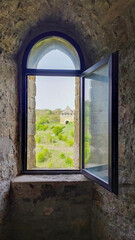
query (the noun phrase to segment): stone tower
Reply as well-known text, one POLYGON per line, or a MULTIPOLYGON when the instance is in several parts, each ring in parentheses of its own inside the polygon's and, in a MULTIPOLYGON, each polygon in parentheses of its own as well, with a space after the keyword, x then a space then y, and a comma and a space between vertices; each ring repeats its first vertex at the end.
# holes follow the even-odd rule
POLYGON ((68 105, 65 110, 60 114, 60 124, 67 124, 69 122, 73 122, 74 120, 74 113, 68 105))

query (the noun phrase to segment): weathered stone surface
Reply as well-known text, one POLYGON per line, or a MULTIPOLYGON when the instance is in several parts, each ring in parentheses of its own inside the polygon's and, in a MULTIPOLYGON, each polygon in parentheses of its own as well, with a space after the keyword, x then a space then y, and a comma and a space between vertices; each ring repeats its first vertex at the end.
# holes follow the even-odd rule
POLYGON ((119 192, 118 196, 108 192, 104 189, 96 184, 93 188, 93 194, 92 198, 93 200, 92 207, 93 205, 92 211, 95 216, 92 220, 91 231, 93 238, 97 240, 104 239, 110 239, 127 240, 125 239, 133 240, 135 235, 135 200, 134 196, 135 192, 135 176, 134 172, 135 160, 135 151, 134 147, 135 143, 135 124, 134 120, 135 98, 135 84, 133 81, 134 63, 135 59, 133 55, 132 47, 120 51, 119 68, 119 192), (94 231, 95 224, 98 228, 98 231, 94 231))
POLYGON ((27 140, 27 169, 33 169, 31 168, 36 167, 36 148, 35 150, 36 144, 35 140, 36 128, 36 124, 35 126, 36 118, 35 106, 36 90, 36 77, 34 76, 28 76, 27 82, 28 86, 28 107, 27 111, 28 111, 27 117, 28 115, 27 122, 28 131, 27 140))
POLYGON ((18 177, 12 181, 11 190, 11 204, 9 220, 4 229, 5 231, 5 240, 9 238, 9 239, 13 240, 22 239, 34 239, 32 240, 41 239, 52 239, 54 238, 58 240, 63 239, 67 240, 72 239, 89 240, 90 232, 90 211, 91 207, 90 203, 91 193, 91 186, 90 182, 84 176, 80 175, 75 175, 40 176, 36 176, 36 179, 32 176, 26 176, 18 177))
POLYGON ((75 104, 74 121, 74 145, 73 156, 74 166, 77 170, 78 169, 80 168, 80 158, 79 154, 80 150, 79 149, 80 145, 79 130, 80 124, 79 120, 80 110, 79 112, 80 108, 79 94, 80 88, 80 80, 77 76, 75 79, 75 104))
MULTIPOLYGON (((63 0, 53 0, 49 1, 41 0, 38 1, 34 0, 25 1, 15 0, 2 0, 0 3, 0 68, 0 142, 1 149, 0 154, 1 159, 0 176, 1 183, 0 198, 1 213, 0 218, 2 218, 2 214, 7 207, 6 203, 9 199, 8 196, 11 178, 15 176, 17 172, 20 173, 21 167, 20 149, 21 143, 18 137, 20 131, 18 126, 20 113, 19 104, 19 98, 21 91, 21 67, 22 57, 25 48, 31 39, 41 33, 52 30, 59 30, 74 38, 83 51, 85 67, 86 68, 95 63, 100 59, 114 51, 119 49, 119 193, 118 197, 110 193, 93 183, 93 193, 92 197, 93 201, 89 200, 92 207, 91 222, 90 226, 91 232, 91 238, 94 240, 122 240, 134 240, 135 233, 134 232, 135 227, 134 222, 134 202, 135 176, 134 172, 135 164, 135 84, 134 78, 135 74, 135 48, 134 44, 135 38, 135 4, 134 0, 108 0, 84 0, 71 0, 67 1, 63 0)), ((74 227, 79 223, 78 232, 84 237, 85 232, 79 232, 80 226, 84 223, 80 220, 74 220, 74 227)), ((47 202, 46 206, 43 206, 43 214, 51 211, 46 209, 54 208, 47 202)), ((69 210, 69 198, 63 208, 69 210)), ((60 238, 64 239, 66 232, 64 232, 60 238)), ((30 226, 25 224, 27 233, 30 226)), ((35 220, 37 221, 38 212, 36 212, 35 220)), ((20 212, 24 206, 20 204, 20 212)), ((33 220, 33 228, 37 228, 33 220)), ((61 221, 61 226, 63 226, 65 221, 61 221)), ((73 214, 78 214, 76 209, 73 214)), ((56 224, 52 221, 52 227, 56 224)), ((16 235, 20 240, 20 234, 16 235)), ((11 238, 13 236, 9 236, 6 240, 11 238)), ((55 213, 52 210, 51 216, 55 213)), ((41 239, 45 239, 43 234, 41 239)), ((44 217, 50 217, 48 214, 44 217)), ((86 198, 83 202, 84 205, 86 198)))
POLYGON ((7 206, 8 200, 8 196, 10 185, 10 181, 12 177, 16 176, 17 172, 18 158, 18 147, 17 143, 18 137, 18 129, 17 112, 18 104, 17 99, 18 93, 17 95, 16 81, 17 69, 14 60, 10 60, 6 57, 0 55, 0 69, 1 67, 0 74, 0 223, 2 218, 4 210, 7 206))

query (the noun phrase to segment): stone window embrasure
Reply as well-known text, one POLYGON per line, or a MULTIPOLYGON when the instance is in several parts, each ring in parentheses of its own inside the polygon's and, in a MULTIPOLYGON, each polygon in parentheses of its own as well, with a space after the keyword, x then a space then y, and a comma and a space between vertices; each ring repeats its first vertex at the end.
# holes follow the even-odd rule
POLYGON ((81 171, 85 176, 89 177, 105 187, 107 189, 116 193, 117 193, 117 183, 118 179, 117 168, 117 103, 118 99, 117 92, 117 54, 116 52, 87 70, 83 72, 83 58, 80 49, 76 43, 67 36, 56 32, 54 33, 44 34, 38 37, 31 42, 26 51, 24 59, 23 68, 24 75, 23 82, 24 98, 23 113, 23 123, 25 130, 22 135, 23 139, 23 146, 22 155, 24 163, 23 166, 24 167, 23 172, 37 172, 42 171, 46 172, 50 171, 62 173, 68 172, 76 173, 81 171), (36 105, 35 101, 36 97, 36 76, 68 77, 66 78, 74 77, 75 87, 75 107, 73 112, 69 107, 60 113, 61 118, 60 123, 63 124, 69 124, 73 116, 74 127, 73 162, 73 166, 66 169, 60 168, 53 169, 50 164, 50 170, 47 168, 37 168, 36 163, 36 140, 35 136, 36 130, 36 105), (60 51, 69 57, 73 64, 73 68, 68 69, 62 67, 58 68, 54 66, 48 69, 46 68, 40 68, 38 64, 42 58, 55 49, 60 51))

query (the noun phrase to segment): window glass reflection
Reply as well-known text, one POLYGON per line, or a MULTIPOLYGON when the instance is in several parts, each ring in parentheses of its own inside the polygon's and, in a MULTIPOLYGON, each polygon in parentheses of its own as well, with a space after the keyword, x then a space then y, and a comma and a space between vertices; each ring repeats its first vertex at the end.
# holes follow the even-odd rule
POLYGON ((106 182, 108 182, 108 100, 109 102, 108 93, 109 89, 108 74, 108 64, 95 71, 84 79, 85 83, 85 88, 84 111, 84 155, 85 169, 97 177, 101 179, 106 182))

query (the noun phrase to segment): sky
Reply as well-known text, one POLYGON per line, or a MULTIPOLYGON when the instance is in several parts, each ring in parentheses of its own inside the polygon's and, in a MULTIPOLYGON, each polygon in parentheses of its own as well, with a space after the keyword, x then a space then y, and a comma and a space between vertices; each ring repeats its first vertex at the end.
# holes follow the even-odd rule
MULTIPOLYGON (((49 109, 53 110, 59 108, 63 110, 68 106, 73 110, 75 107, 74 100, 75 102, 75 78, 73 77, 55 77, 41 76, 37 76, 36 79, 36 109, 49 109)), ((39 62, 37 68, 46 69, 52 69, 50 68, 59 69, 75 69, 75 68, 70 58, 59 50, 53 50, 43 57, 39 62)))

